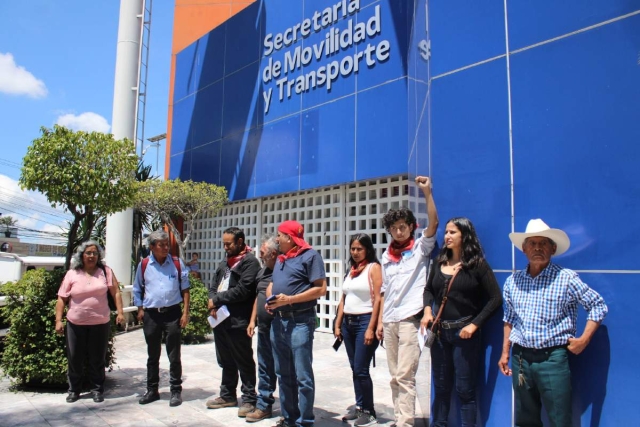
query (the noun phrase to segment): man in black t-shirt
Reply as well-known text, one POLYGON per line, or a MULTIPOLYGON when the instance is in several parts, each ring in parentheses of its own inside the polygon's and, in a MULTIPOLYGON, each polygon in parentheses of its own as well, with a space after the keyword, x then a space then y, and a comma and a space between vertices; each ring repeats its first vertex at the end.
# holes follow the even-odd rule
POLYGON ((257 287, 257 296, 254 303, 253 310, 247 331, 248 337, 253 337, 257 319, 258 331, 258 396, 255 410, 246 416, 246 422, 256 422, 272 416, 272 406, 274 402, 273 394, 275 390, 277 381, 270 337, 271 323, 274 315, 268 313, 265 308, 266 300, 266 290, 272 279, 272 274, 278 254, 278 246, 274 235, 267 235, 263 237, 260 249, 260 258, 264 266, 256 277, 257 287))

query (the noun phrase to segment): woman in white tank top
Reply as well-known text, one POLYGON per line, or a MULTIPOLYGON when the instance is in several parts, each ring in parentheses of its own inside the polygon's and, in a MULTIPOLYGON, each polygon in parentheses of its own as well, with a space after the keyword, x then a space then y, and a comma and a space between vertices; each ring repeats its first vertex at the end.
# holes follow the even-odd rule
POLYGON ((352 370, 356 401, 355 410, 343 417, 343 421, 355 420, 354 426, 359 427, 369 426, 377 423, 373 399, 373 386, 369 371, 370 364, 379 342, 375 335, 379 314, 381 298, 380 292, 382 281, 381 267, 376 255, 371 239, 367 234, 360 233, 352 236, 350 243, 350 270, 344 279, 342 289, 343 295, 337 311, 334 333, 335 337, 343 340, 352 370))

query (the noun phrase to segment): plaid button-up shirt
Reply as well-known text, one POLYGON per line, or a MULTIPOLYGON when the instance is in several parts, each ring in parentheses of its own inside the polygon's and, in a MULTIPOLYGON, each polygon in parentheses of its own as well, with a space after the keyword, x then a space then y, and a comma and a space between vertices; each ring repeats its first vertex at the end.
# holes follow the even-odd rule
POLYGON ((582 282, 576 272, 551 263, 535 278, 530 276, 527 269, 516 272, 506 280, 504 287, 504 321, 513 326, 510 336, 510 342, 528 348, 543 348, 567 344, 570 337, 575 337, 579 302, 588 313, 588 319, 599 323, 606 316, 608 309, 601 295, 582 282))

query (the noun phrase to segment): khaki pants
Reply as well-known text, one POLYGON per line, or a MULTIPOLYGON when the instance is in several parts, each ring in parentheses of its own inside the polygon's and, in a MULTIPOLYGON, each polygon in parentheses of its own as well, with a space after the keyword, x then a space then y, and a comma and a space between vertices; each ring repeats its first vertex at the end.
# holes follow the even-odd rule
POLYGON ((417 335, 419 322, 411 317, 399 322, 383 323, 384 333, 384 341, 386 348, 387 360, 391 377, 390 383, 397 427, 413 426, 414 422, 416 391, 416 382, 415 378, 419 362, 420 353, 417 335))

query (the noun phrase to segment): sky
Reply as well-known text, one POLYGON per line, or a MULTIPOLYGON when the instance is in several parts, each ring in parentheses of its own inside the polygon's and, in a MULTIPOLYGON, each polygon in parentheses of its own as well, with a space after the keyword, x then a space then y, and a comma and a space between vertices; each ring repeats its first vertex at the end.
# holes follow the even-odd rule
MULTIPOLYGON (((17 183, 23 158, 31 142, 40 136, 40 126, 51 127, 56 123, 77 130, 109 132, 112 118, 114 76, 120 0, 0 0, 0 213, 18 220, 20 240, 49 244, 57 242, 54 236, 71 216, 60 209, 54 210, 41 193, 22 191, 17 183)), ((152 12, 145 133, 146 138, 166 132, 168 103, 174 0, 157 0, 152 3, 152 12)), ((156 148, 148 148, 144 160, 146 164, 152 164, 154 175, 164 175, 164 140, 160 148, 159 162, 156 169, 156 148)))

